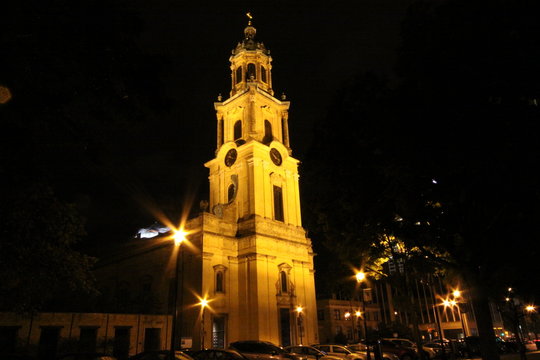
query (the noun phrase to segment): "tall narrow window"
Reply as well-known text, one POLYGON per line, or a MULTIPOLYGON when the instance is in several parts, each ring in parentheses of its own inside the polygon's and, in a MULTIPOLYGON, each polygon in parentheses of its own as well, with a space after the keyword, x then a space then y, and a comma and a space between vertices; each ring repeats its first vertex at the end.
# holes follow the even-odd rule
POLYGON ((145 328, 144 339, 144 351, 155 351, 160 349, 161 343, 161 328, 145 328))
POLYGON ((223 274, 221 271, 217 271, 219 272, 216 272, 216 292, 223 292, 223 274))
POLYGON ((263 139, 263 143, 267 145, 273 140, 272 131, 272 127, 271 123, 267 120, 265 120, 264 123, 265 134, 263 139))
POLYGON ((228 188, 228 202, 232 202, 230 201, 234 200, 235 192, 235 188, 234 184, 230 184, 228 188))
POLYGON ((285 271, 281 271, 280 273, 280 277, 281 293, 284 294, 288 292, 288 280, 287 275, 285 271))
POLYGON ((273 187, 274 199, 274 219, 278 221, 284 221, 283 202, 282 188, 274 185, 273 187))
POLYGON ((241 120, 239 120, 235 122, 234 127, 234 139, 235 141, 241 138, 242 136, 242 124, 241 120))
POLYGON ((242 68, 241 66, 236 69, 236 82, 237 84, 241 82, 242 80, 242 68))
POLYGON ((117 326, 119 327, 115 327, 114 341, 113 346, 113 354, 116 358, 121 359, 126 359, 129 357, 130 341, 130 335, 131 327, 117 326))
POLYGON ((220 264, 221 265, 216 265, 212 268, 214 268, 214 291, 216 294, 219 293, 225 293, 225 285, 226 287, 225 281, 225 277, 227 268, 224 266, 220 264))
POLYGON ((79 351, 88 353, 96 351, 97 339, 97 328, 93 327, 81 327, 80 331, 79 346, 79 351))
POLYGON ((261 68, 261 80, 266 83, 267 81, 267 74, 266 70, 262 65, 261 68))
POLYGON ((247 75, 248 79, 252 79, 250 78, 256 79, 256 71, 255 64, 251 63, 249 63, 247 69, 247 75))

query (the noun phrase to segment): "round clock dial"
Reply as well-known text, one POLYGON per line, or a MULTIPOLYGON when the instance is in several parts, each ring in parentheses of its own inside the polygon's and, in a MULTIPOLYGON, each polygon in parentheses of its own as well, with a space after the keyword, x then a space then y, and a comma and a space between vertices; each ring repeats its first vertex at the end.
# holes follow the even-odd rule
POLYGON ((233 165, 235 162, 237 158, 237 153, 236 149, 230 149, 225 156, 224 163, 225 161, 225 165, 229 167, 233 165))
POLYGON ((273 148, 270 151, 270 157, 274 164, 279 165, 277 166, 281 165, 282 161, 282 158, 280 153, 277 149, 273 148))

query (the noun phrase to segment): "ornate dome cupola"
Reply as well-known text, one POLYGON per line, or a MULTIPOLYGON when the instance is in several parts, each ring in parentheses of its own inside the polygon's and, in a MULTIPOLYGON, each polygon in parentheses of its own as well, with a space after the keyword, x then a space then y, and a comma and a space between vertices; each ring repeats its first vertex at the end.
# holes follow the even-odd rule
POLYGON ((259 88, 273 95, 271 75, 271 62, 270 51, 266 49, 263 43, 255 40, 256 30, 252 23, 252 15, 247 12, 248 24, 244 31, 244 38, 232 51, 232 56, 230 57, 231 67, 232 87, 230 97, 247 90, 250 84, 256 85, 259 88))

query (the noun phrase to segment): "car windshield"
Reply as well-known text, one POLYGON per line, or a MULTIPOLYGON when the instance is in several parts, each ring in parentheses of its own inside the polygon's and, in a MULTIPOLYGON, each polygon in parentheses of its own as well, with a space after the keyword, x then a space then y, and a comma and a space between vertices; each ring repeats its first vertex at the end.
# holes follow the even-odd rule
POLYGON ((230 344, 236 349, 241 352, 256 353, 260 353, 269 354, 276 353, 280 354, 285 352, 284 350, 274 345, 269 343, 259 342, 238 342, 236 343, 230 344))
POLYGON ((351 350, 356 352, 359 351, 364 351, 366 346, 364 345, 348 345, 347 347, 351 350))

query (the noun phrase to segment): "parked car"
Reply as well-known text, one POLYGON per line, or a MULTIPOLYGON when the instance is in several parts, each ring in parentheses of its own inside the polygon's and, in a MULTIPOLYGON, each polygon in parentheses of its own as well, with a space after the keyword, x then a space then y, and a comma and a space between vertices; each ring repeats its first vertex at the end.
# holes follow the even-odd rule
POLYGON ((307 360, 306 357, 288 353, 288 352, 272 343, 267 341, 247 340, 245 341, 237 341, 230 344, 229 349, 235 350, 251 360, 290 360, 288 359, 297 360, 307 360))
POLYGON ((171 355, 170 350, 157 350, 155 351, 145 351, 137 354, 130 357, 129 360, 194 360, 191 356, 187 354, 182 351, 175 351, 174 359, 171 355))
POLYGON ((525 350, 528 351, 536 351, 537 349, 536 343, 533 341, 524 341, 525 350))
MULTIPOLYGON (((414 350, 416 358, 417 356, 418 358, 418 348, 416 344, 412 341, 408 339, 402 338, 385 338, 382 340, 386 340, 398 345, 399 346, 407 348, 414 350)), ((429 350, 425 350, 424 353, 428 358, 432 358, 432 352, 429 350)))
MULTIPOLYGON (((401 360, 415 360, 418 358, 418 354, 415 349, 410 347, 406 347, 392 341, 385 339, 381 339, 379 342, 383 352, 387 352, 395 354, 401 360)), ((376 343, 373 343, 372 346, 376 345, 376 343)))
MULTIPOLYGON (((479 356, 481 354, 480 349, 480 336, 469 336, 465 338, 462 352, 465 357, 479 356)), ((513 340, 509 340, 505 341, 499 338, 496 338, 497 347, 499 354, 514 353, 519 351, 519 344, 513 340)))
POLYGON ((117 360, 117 358, 109 354, 92 352, 93 353, 69 353, 61 355, 56 357, 57 360, 117 360))
MULTIPOLYGON (((428 356, 429 359, 433 359, 441 356, 442 352, 442 344, 439 342, 432 341, 423 344, 422 347, 425 352, 428 356)), ((445 346, 445 352, 447 349, 446 344, 445 346)))
POLYGON ((229 349, 207 349, 205 350, 195 351, 191 353, 191 357, 195 360, 248 360, 248 358, 235 350, 229 349))
POLYGON ((332 356, 338 357, 343 360, 366 360, 367 358, 366 353, 355 352, 343 345, 331 344, 318 344, 316 345, 312 345, 316 348, 332 356))
POLYGON ((330 355, 312 346, 300 345, 296 345, 294 346, 290 346, 284 347, 284 350, 290 353, 295 355, 304 357, 310 360, 341 360, 340 357, 330 355))
MULTIPOLYGON (((353 351, 356 352, 366 353, 367 347, 365 344, 360 343, 358 344, 353 344, 347 345, 347 349, 348 348, 353 351)), ((382 354, 382 359, 385 360, 399 360, 398 356, 392 353, 383 351, 382 354)), ((374 359, 374 351, 370 346, 370 351, 372 351, 372 356, 374 359)), ((367 358, 367 353, 366 356, 367 358)))
POLYGON ((394 343, 400 346, 411 348, 417 348, 416 344, 410 340, 409 339, 399 338, 384 338, 383 340, 389 341, 394 343))

